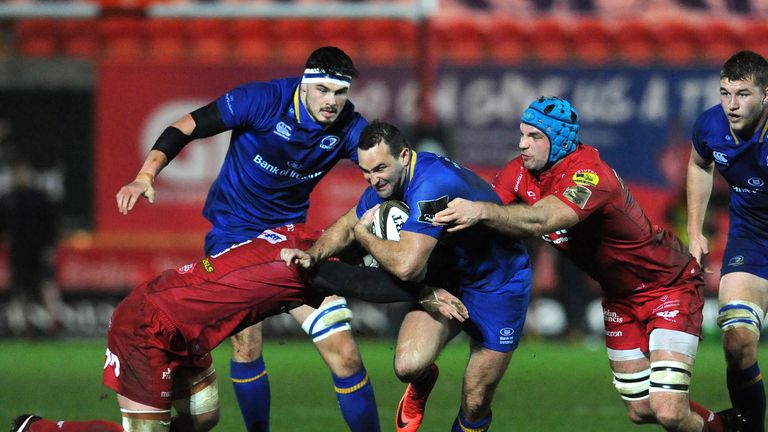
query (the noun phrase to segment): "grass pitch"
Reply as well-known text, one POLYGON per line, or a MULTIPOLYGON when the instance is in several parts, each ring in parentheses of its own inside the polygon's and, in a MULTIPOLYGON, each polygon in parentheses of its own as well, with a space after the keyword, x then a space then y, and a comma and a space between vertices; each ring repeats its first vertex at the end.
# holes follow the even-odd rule
MULTIPOLYGON (((623 431, 636 429, 625 417, 623 405, 612 384, 605 350, 602 344, 566 344, 529 339, 521 343, 499 388, 494 403, 493 431, 623 431)), ((0 422, 8 422, 18 414, 28 412, 54 419, 78 420, 99 418, 120 421, 115 395, 100 384, 105 340, 54 340, 36 341, 0 340, 0 422)), ((269 341, 264 348, 272 390, 272 430, 276 432, 290 431, 303 432, 347 430, 337 406, 330 375, 310 341, 302 338, 269 341)), ((448 431, 458 410, 462 376, 468 353, 467 342, 457 341, 449 345, 437 361, 442 373, 428 403, 426 416, 421 431, 448 431)), ((396 379, 391 369, 394 340, 359 340, 364 359, 375 389, 383 431, 394 430, 394 413, 405 386, 396 379)), ((692 398, 716 411, 730 405, 725 387, 724 361, 718 341, 712 340, 701 344, 692 384, 692 398)), ((222 416, 217 431, 244 431, 228 377, 230 347, 225 343, 213 353, 218 373, 222 416)), ((761 356, 764 360, 767 349, 763 345, 761 356)))

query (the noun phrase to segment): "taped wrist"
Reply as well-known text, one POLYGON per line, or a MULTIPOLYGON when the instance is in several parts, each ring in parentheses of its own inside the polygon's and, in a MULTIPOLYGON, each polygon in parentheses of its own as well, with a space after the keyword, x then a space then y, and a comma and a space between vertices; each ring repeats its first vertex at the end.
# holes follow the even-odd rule
POLYGON ((148 172, 144 171, 143 171, 136 175, 135 180, 140 182, 145 183, 150 187, 153 185, 155 177, 154 175, 148 172))
POLYGON ((152 148, 154 150, 162 151, 166 156, 169 163, 174 158, 175 158, 185 145, 189 143, 193 138, 184 134, 181 130, 173 126, 168 126, 158 138, 152 148))

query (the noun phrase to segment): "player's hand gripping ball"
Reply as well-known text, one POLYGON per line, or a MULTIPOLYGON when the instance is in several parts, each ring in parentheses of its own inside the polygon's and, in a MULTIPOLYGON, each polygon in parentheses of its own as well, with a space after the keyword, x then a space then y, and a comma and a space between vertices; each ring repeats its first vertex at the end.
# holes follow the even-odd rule
MULTIPOLYGON (((409 208, 405 203, 397 200, 390 200, 383 202, 374 213, 373 223, 371 226, 371 232, 378 237, 386 240, 399 241, 400 237, 400 230, 402 226, 408 218, 409 208)), ((369 253, 363 257, 363 264, 370 267, 379 267, 378 263, 369 253)))

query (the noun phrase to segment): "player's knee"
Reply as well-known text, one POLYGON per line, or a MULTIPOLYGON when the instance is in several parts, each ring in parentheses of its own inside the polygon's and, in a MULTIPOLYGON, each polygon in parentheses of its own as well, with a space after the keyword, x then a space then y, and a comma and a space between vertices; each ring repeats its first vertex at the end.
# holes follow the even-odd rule
POLYGON ((680 430, 688 414, 679 409, 673 404, 667 403, 657 404, 659 405, 654 404, 653 409, 656 422, 668 430, 680 430))
POLYGON ((761 331, 764 313, 760 306, 752 302, 739 300, 733 300, 721 306, 717 319, 717 323, 725 337, 726 349, 729 349, 728 345, 731 345, 736 352, 745 345, 757 344, 761 331))
POLYGON ((310 315, 302 324, 302 329, 311 337, 315 343, 322 341, 332 335, 342 332, 348 332, 352 329, 350 323, 353 316, 352 312, 348 307, 345 299, 341 298, 340 299, 324 304, 310 315))
POLYGON ((199 414, 193 417, 193 427, 195 432, 206 432, 213 429, 217 425, 219 421, 220 416, 220 412, 217 408, 216 410, 203 414, 199 414))
POLYGON ((234 335, 231 337, 232 349, 232 359, 239 362, 251 362, 257 360, 262 354, 262 339, 261 326, 251 326, 234 335))
POLYGON ((429 367, 429 363, 426 364, 420 361, 414 353, 399 353, 395 356, 394 363, 394 370, 395 374, 400 381, 405 383, 409 383, 415 380, 429 367))
POLYGON ((751 331, 744 329, 734 328, 723 333, 723 345, 728 363, 745 363, 752 364, 757 360, 758 340, 751 331))
POLYGON ((362 368, 362 359, 357 345, 352 337, 351 332, 346 331, 336 333, 317 343, 317 348, 333 373, 340 377, 347 377, 358 373, 362 368))
POLYGON ((491 413, 491 401, 492 395, 482 391, 464 391, 467 393, 463 395, 462 409, 466 418, 471 421, 486 417, 491 413))
POLYGON ((669 397, 659 398, 658 394, 675 394, 687 399, 691 377, 692 365, 683 362, 670 360, 651 361, 650 388, 650 405, 657 423, 669 430, 678 430, 689 414, 680 408, 681 404, 671 403, 669 397))

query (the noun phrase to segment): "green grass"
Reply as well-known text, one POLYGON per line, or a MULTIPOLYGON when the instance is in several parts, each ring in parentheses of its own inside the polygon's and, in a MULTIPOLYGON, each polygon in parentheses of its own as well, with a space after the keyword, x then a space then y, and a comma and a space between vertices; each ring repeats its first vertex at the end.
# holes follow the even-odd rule
MULTIPOLYGON (((623 431, 635 428, 625 418, 622 402, 613 387, 603 345, 564 344, 527 339, 513 356, 510 367, 498 390, 494 403, 493 431, 623 431)), ((101 418, 120 421, 114 394, 101 385, 101 371, 105 346, 103 340, 31 341, 0 340, 0 422, 9 421, 19 413, 30 412, 50 418, 73 420, 101 418)), ((267 342, 265 350, 272 388, 272 431, 342 431, 347 430, 338 409, 329 373, 311 343, 303 338, 267 342)), ((441 371, 440 379, 429 401, 422 431, 448 431, 458 409, 461 379, 468 352, 466 342, 454 342, 448 346, 438 361, 441 371)), ((394 412, 404 387, 395 377, 391 369, 394 340, 361 340, 360 347, 375 389, 383 431, 393 430, 394 412)), ((701 344, 692 386, 692 398, 715 410, 723 409, 729 404, 724 382, 724 363, 719 345, 714 341, 701 344)), ((217 430, 236 431, 244 430, 228 378, 229 345, 225 343, 213 353, 218 372, 222 418, 217 430)), ((766 347, 762 347, 762 358, 766 358, 766 347)))

